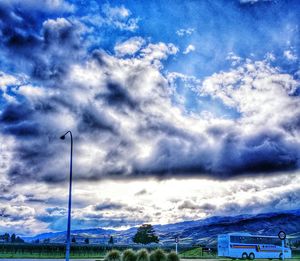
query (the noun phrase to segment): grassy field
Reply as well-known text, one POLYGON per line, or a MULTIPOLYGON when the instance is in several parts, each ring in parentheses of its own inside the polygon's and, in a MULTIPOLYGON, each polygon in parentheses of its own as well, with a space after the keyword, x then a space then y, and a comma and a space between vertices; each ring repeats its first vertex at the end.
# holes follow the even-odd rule
MULTIPOLYGON (((5 244, 0 246, 0 259, 21 259, 25 258, 32 259, 64 259, 65 255, 65 245, 61 244, 42 245, 28 244, 12 245, 14 244, 5 244)), ((74 245, 71 249, 71 259, 89 259, 96 260, 103 259, 106 254, 110 249, 93 245, 74 245)), ((217 254, 211 251, 209 252, 205 251, 200 247, 196 247, 186 250, 181 250, 179 254, 181 259, 206 259, 208 260, 215 259, 222 260, 217 258, 217 254)), ((293 260, 297 260, 300 261, 300 251, 294 251, 292 255, 293 255, 293 260)), ((125 250, 127 248, 122 248, 121 251, 125 250)))
MULTIPOLYGON (((50 254, 52 255, 46 254, 31 254, 27 253, 23 254, 5 253, 0 253, 0 259, 64 259, 65 257, 65 255, 56 255, 50 254)), ((75 259, 103 259, 105 255, 82 255, 73 255, 71 254, 70 258, 75 259)))
POLYGON ((216 258, 216 253, 212 252, 206 252, 200 247, 196 247, 198 248, 195 248, 181 252, 179 255, 182 258, 187 259, 204 258, 208 259, 211 258, 216 258))
MULTIPOLYGON (((26 258, 49 259, 53 258, 57 259, 65 257, 65 244, 33 244, 28 243, 24 244, 0 244, 0 258, 26 258)), ((104 257, 106 253, 109 249, 100 246, 92 245, 71 245, 71 257, 75 259, 80 258, 99 258, 104 257)))

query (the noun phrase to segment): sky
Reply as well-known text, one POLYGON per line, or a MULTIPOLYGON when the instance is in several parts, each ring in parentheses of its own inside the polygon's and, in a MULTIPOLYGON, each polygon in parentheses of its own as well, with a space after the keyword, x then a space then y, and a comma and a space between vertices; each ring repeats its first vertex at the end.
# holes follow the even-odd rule
POLYGON ((68 130, 72 131, 74 140, 72 229, 79 229, 96 227, 122 229, 146 223, 164 224, 205 218, 216 215, 229 216, 299 209, 300 195, 300 78, 299 56, 300 52, 300 7, 297 0, 229 0, 147 1, 23 0, 1 0, 0 8, 0 231, 25 235, 65 230, 67 209, 70 136, 63 141, 58 138, 68 130))

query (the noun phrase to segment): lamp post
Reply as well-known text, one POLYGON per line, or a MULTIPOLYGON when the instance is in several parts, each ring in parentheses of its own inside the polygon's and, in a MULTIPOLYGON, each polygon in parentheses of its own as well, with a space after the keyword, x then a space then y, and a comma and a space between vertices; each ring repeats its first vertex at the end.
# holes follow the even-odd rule
POLYGON ((66 261, 69 261, 70 255, 70 237, 71 219, 71 207, 72 189, 72 163, 73 145, 73 140, 72 133, 71 131, 67 131, 65 134, 60 137, 60 139, 64 140, 66 135, 69 133, 70 134, 71 142, 70 161, 70 170, 69 185, 69 189, 68 208, 68 216, 67 229, 66 248, 66 261))

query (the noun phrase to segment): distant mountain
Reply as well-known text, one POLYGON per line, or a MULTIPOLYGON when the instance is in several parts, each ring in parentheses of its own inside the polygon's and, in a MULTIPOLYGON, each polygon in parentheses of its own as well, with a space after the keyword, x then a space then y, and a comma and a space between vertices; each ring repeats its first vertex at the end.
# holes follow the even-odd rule
MULTIPOLYGON (((79 243, 81 238, 83 242, 85 238, 93 239, 92 240, 92 242, 95 241, 95 243, 106 243, 107 241, 106 239, 110 237, 110 235, 115 234, 116 231, 114 230, 98 228, 90 228, 92 229, 72 230, 71 233, 73 237, 74 235, 79 243)), ((50 239, 50 242, 54 243, 58 243, 65 242, 66 238, 66 231, 61 231, 63 232, 54 232, 38 234, 38 235, 31 237, 22 237, 26 242, 30 242, 38 240, 42 241, 46 239, 50 239)))
MULTIPOLYGON (((273 213, 269 213, 254 215, 244 215, 223 217, 219 216, 211 217, 206 219, 191 221, 187 221, 171 224, 154 226, 156 232, 160 238, 160 243, 165 244, 174 243, 174 238, 177 234, 180 238, 180 244, 196 244, 215 245, 218 234, 241 231, 255 234, 270 235, 276 235, 280 230, 284 230, 288 234, 300 233, 300 209, 298 210, 288 211, 273 213)), ((115 243, 120 244, 132 244, 132 238, 136 232, 136 228, 134 227, 127 230, 120 231, 97 228, 78 230, 72 230, 72 236, 76 237, 77 242, 83 242, 85 238, 89 238, 91 243, 103 244, 107 243, 111 235, 114 237, 115 243)), ((58 232, 56 233, 46 233, 31 237, 23 237, 25 241, 30 242, 38 239, 42 241, 45 239, 50 239, 50 242, 55 242, 60 243, 65 241, 65 232, 58 232)))

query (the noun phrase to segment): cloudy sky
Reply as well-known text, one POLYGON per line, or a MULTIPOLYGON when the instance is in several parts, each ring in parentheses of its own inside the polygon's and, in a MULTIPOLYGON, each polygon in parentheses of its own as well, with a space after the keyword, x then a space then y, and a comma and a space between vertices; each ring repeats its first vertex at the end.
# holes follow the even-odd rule
POLYGON ((249 0, 161 1, 2 0, 0 6, 0 231, 30 235, 42 232, 64 230, 66 226, 66 214, 70 140, 58 139, 67 130, 73 131, 74 147, 73 228, 103 227, 120 229, 146 222, 164 224, 219 215, 251 214, 299 208, 300 192, 300 78, 299 56, 300 52, 300 9, 298 0, 249 0))

